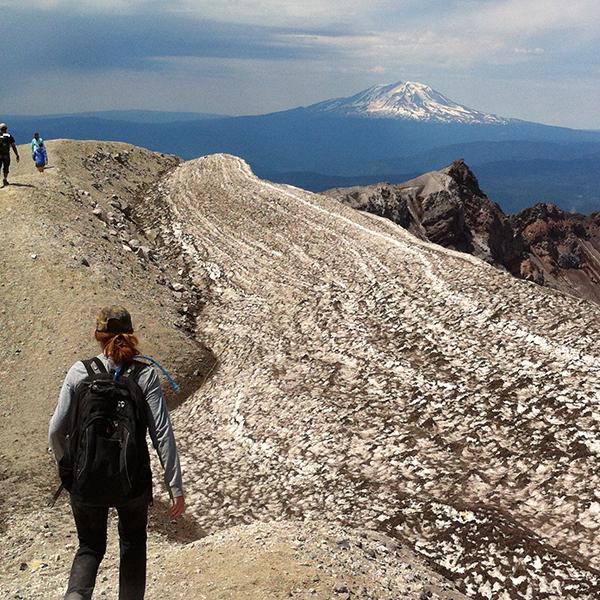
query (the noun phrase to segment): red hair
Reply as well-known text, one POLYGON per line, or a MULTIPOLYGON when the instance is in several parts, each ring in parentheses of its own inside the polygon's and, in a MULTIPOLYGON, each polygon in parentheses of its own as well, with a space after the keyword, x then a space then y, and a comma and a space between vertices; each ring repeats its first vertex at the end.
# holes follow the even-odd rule
POLYGON ((103 353, 117 364, 128 364, 140 353, 137 347, 139 342, 137 338, 134 334, 120 333, 119 334, 95 331, 95 339, 101 344, 103 353))

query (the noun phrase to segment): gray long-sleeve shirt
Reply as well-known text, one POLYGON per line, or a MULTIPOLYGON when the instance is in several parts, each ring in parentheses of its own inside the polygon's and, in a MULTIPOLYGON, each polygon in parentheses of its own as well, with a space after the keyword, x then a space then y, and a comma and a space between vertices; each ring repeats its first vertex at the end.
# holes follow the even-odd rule
MULTIPOLYGON (((148 415, 148 430, 164 470, 165 481, 174 496, 183 496, 181 469, 174 435, 164 397, 161 389, 158 375, 151 365, 140 372, 137 381, 144 395, 149 408, 148 415)), ((83 363, 79 361, 74 364, 68 372, 61 389, 56 409, 50 421, 48 438, 50 446, 58 462, 65 453, 66 441, 67 416, 74 394, 75 388, 88 374, 83 363)), ((97 355, 109 372, 117 367, 114 362, 103 354, 97 355)))

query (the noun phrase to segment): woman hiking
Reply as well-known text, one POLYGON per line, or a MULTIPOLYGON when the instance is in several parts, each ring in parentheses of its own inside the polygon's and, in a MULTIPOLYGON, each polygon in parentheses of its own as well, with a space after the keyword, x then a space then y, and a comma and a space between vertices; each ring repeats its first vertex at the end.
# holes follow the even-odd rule
POLYGON ((41 173, 44 173, 45 168, 48 164, 48 160, 47 153, 44 142, 39 133, 35 132, 31 141, 32 157, 37 170, 41 173))
POLYGON ((75 363, 68 372, 61 389, 58 404, 49 425, 49 443, 59 464, 59 471, 63 485, 69 490, 72 510, 79 540, 79 546, 72 565, 65 600, 89 600, 92 596, 98 569, 106 550, 108 507, 115 507, 119 518, 120 557, 119 600, 144 600, 146 578, 146 549, 148 506, 152 498, 149 456, 146 440, 147 431, 159 456, 171 498, 168 516, 175 519, 183 514, 185 507, 180 466, 174 436, 158 376, 154 368, 141 360, 130 314, 125 308, 116 305, 103 308, 97 316, 95 338, 99 342, 102 352, 92 359, 75 363))

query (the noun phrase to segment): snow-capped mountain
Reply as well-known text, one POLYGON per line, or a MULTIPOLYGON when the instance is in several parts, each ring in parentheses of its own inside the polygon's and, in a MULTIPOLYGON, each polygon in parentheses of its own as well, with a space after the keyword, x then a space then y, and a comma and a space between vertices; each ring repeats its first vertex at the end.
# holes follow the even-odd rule
POLYGON ((488 114, 468 108, 449 99, 429 86, 418 82, 399 82, 390 84, 373 86, 353 96, 324 101, 307 107, 310 111, 373 118, 389 118, 436 122, 472 124, 505 124, 509 120, 492 114, 488 114))

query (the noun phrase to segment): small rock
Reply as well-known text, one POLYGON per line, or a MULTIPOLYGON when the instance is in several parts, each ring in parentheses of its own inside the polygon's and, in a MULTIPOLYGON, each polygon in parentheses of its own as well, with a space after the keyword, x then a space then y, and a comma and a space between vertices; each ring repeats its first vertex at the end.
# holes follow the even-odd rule
POLYGON ((49 564, 41 560, 35 559, 30 563, 30 567, 32 571, 35 571, 46 568, 49 564))
POLYGON ((90 264, 86 257, 82 257, 80 262, 83 266, 90 267, 90 264))
POLYGON ((134 250, 136 250, 140 248, 141 247, 141 243, 138 239, 132 238, 134 239, 130 239, 128 243, 130 247, 134 250))
POLYGON ((138 250, 138 254, 147 260, 150 260, 152 256, 152 250, 147 246, 141 246, 136 250, 138 250))
POLYGON ((32 260, 36 260, 38 256, 38 255, 34 253, 30 255, 30 257, 32 260))

